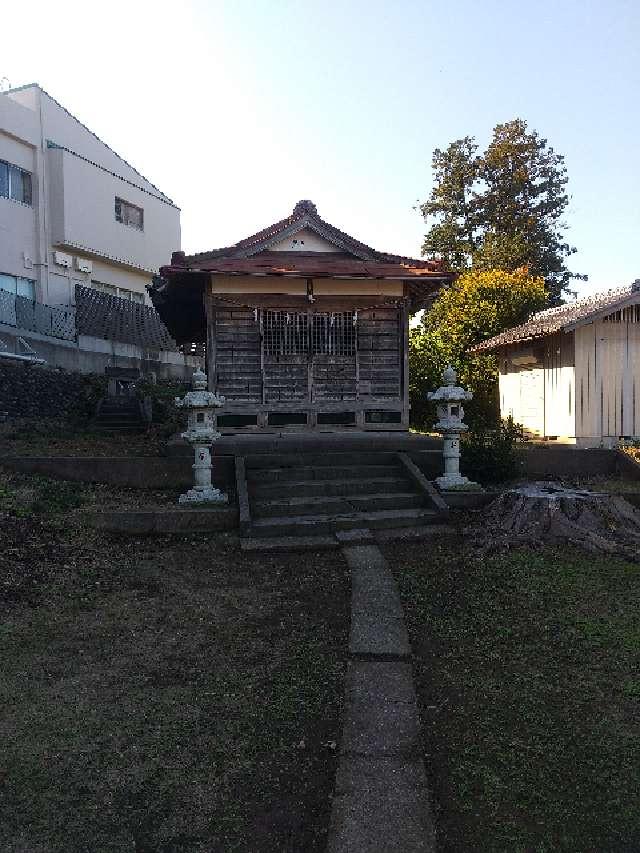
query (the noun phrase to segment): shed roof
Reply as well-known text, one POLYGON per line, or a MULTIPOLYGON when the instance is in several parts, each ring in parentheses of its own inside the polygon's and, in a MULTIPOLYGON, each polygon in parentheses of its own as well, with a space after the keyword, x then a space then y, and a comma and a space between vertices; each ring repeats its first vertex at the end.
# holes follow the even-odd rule
POLYGON ((507 345, 543 337, 561 331, 569 331, 582 324, 587 323, 620 309, 640 301, 640 279, 631 285, 590 296, 580 300, 534 313, 527 322, 507 330, 470 348, 470 352, 475 353, 490 352, 507 345))

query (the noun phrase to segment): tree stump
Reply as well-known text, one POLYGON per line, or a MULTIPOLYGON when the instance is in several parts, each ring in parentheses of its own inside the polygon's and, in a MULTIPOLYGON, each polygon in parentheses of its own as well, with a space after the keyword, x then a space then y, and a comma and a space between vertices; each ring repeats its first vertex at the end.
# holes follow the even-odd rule
POLYGON ((640 512, 624 499, 618 496, 565 487, 553 482, 536 482, 506 491, 485 508, 480 536, 484 552, 488 552, 523 544, 538 546, 549 544, 572 544, 596 553, 619 554, 629 559, 640 560, 640 512))

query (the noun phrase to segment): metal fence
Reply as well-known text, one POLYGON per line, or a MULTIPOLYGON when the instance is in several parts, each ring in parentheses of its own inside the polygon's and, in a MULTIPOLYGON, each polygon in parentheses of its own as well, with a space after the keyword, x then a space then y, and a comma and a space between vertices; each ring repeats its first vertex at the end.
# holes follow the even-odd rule
POLYGON ((71 307, 59 308, 36 302, 24 297, 17 296, 4 290, 0 290, 0 323, 15 327, 21 330, 34 332, 55 338, 72 341, 76 339, 76 314, 75 309, 71 307))

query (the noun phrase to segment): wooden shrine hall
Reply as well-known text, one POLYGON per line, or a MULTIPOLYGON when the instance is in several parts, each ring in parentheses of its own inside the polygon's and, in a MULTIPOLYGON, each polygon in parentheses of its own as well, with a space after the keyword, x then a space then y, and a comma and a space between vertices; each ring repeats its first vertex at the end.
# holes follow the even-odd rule
POLYGON ((227 402, 217 417, 217 427, 225 432, 333 429, 407 430, 409 425, 408 314, 429 304, 441 286, 454 278, 438 262, 412 259, 376 251, 321 219, 312 201, 299 201, 290 216, 231 246, 189 256, 174 251, 170 265, 163 267, 151 288, 151 300, 177 343, 205 343, 209 389, 225 396, 227 402))

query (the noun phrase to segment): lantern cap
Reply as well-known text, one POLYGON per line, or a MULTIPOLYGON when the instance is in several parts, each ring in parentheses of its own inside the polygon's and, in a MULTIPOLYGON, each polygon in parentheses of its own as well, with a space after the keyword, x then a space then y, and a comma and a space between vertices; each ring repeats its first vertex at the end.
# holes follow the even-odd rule
POLYGON ((207 388, 207 376, 201 369, 197 369, 193 374, 192 379, 192 387, 196 390, 202 390, 207 388))
POLYGON ((461 402, 471 400, 473 396, 472 393, 456 385, 457 379, 457 374, 453 366, 449 365, 443 372, 442 377, 444 385, 435 391, 427 393, 427 399, 431 401, 450 403, 461 402))
POLYGON ((457 374, 455 370, 452 365, 448 365, 443 372, 442 377, 446 386, 455 386, 457 379, 457 374))

